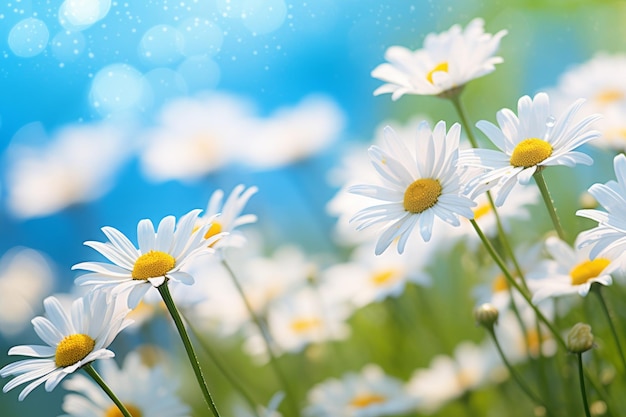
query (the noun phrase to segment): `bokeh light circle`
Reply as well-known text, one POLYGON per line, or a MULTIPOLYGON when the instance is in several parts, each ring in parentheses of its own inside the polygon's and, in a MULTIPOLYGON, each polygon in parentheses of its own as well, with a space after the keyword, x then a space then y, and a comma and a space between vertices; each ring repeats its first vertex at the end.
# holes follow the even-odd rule
POLYGON ((74 32, 67 30, 58 33, 54 36, 50 43, 52 54, 53 52, 54 57, 61 61, 70 61, 77 58, 85 49, 86 43, 84 35, 80 32, 74 32))
POLYGON ((209 57, 205 55, 197 55, 186 59, 177 68, 178 73, 184 78, 186 83, 190 90, 203 89, 211 89, 217 86, 220 78, 220 69, 217 63, 209 57))
POLYGON ((259 34, 264 34, 272 32, 278 29, 284 24, 287 14, 287 7, 284 0, 244 0, 242 14, 241 18, 244 25, 249 31, 259 34))
POLYGON ((188 88, 184 77, 176 71, 168 68, 156 68, 145 74, 144 78, 150 86, 150 90, 152 94, 152 106, 159 107, 165 102, 170 99, 185 95, 188 93, 188 88))
POLYGON ((60 6, 58 15, 61 25, 67 29, 77 31, 84 30, 105 17, 109 12, 111 5, 111 0, 65 0, 60 6))
POLYGON ((178 29, 170 25, 160 24, 152 27, 145 32, 139 44, 139 54, 140 58, 152 65, 160 66, 173 64, 179 61, 182 57, 182 50, 184 41, 184 37, 178 29))
POLYGON ((8 44, 12 52, 19 57, 33 57, 44 51, 48 43, 49 37, 49 32, 45 23, 39 19, 33 18, 28 18, 17 22, 10 31, 8 37, 8 44))
POLYGON ((102 114, 109 114, 127 110, 131 110, 140 108, 149 93, 149 89, 141 73, 133 67, 126 64, 112 64, 101 69, 94 77, 90 91, 90 105, 102 114))
POLYGON ((179 29, 184 39, 182 50, 183 55, 188 56, 207 54, 213 56, 219 51, 222 45, 224 36, 221 28, 216 24, 204 18, 200 18, 196 17, 185 20, 179 25, 179 29))

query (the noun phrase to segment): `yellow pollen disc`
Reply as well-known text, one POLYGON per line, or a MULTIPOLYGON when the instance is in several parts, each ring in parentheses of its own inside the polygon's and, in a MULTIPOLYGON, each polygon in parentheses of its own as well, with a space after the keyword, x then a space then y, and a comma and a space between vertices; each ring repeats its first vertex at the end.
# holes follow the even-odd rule
POLYGON ((552 155, 553 147, 547 142, 537 138, 529 138, 520 142, 514 149, 510 159, 511 165, 515 167, 522 167, 526 168, 537 165, 552 155))
POLYGON ((542 344, 545 339, 545 337, 537 332, 534 328, 526 331, 525 340, 526 346, 531 356, 535 357, 540 353, 542 344))
MULTIPOLYGON (((217 222, 213 222, 204 236, 205 239, 208 239, 222 232, 222 226, 221 224, 217 222)), ((210 247, 214 245, 218 242, 216 241, 209 245, 210 247)))
MULTIPOLYGON (((113 405, 108 408, 103 417, 123 417, 122 413, 116 405, 113 405)), ((125 402, 124 406, 128 411, 132 417, 142 417, 143 413, 141 412, 139 408, 131 404, 126 404, 125 402)))
POLYGON ((159 251, 149 251, 139 257, 136 261, 132 271, 132 277, 136 280, 146 280, 150 278, 165 276, 165 274, 173 269, 176 263, 175 258, 167 253, 159 251))
POLYGON ((364 408, 369 406, 373 404, 377 404, 382 403, 386 401, 385 397, 378 394, 361 394, 352 399, 349 404, 350 405, 357 408, 364 408))
POLYGON ((504 291, 508 291, 509 286, 507 281, 504 275, 500 274, 494 280, 492 284, 492 291, 495 293, 503 292, 504 291))
POLYGON ((382 286, 391 282, 395 281, 399 275, 398 271, 391 269, 387 270, 377 271, 371 278, 371 282, 378 286, 382 286))
POLYGON ((603 258, 595 258, 597 259, 584 261, 580 263, 571 269, 570 273, 571 281, 572 285, 580 285, 585 283, 589 280, 596 277, 610 264, 610 260, 603 258))
POLYGON ((595 96, 595 100, 601 104, 607 105, 614 103, 623 99, 624 97, 624 92, 617 90, 613 90, 609 89, 601 92, 595 96))
POLYGON ((433 75, 434 73, 439 71, 448 72, 448 63, 449 62, 445 61, 436 65, 431 71, 427 73, 426 77, 428 81, 432 84, 434 83, 433 80, 433 75))
POLYGON ((403 205, 405 210, 412 213, 420 213, 434 206, 437 202, 442 192, 442 188, 438 180, 429 178, 419 179, 410 184, 405 191, 403 205))
POLYGON ((479 205, 477 208, 473 209, 474 215, 474 220, 475 220, 488 214, 491 212, 491 206, 488 204, 482 204, 484 205, 479 205))
POLYGON ((90 336, 83 334, 73 334, 67 336, 58 343, 55 354, 55 363, 57 367, 65 367, 75 364, 86 357, 90 353, 94 350, 95 342, 90 336))
POLYGON ((291 329, 296 333, 303 333, 309 331, 313 329, 321 326, 321 321, 316 318, 302 318, 300 319, 296 319, 291 322, 291 329))

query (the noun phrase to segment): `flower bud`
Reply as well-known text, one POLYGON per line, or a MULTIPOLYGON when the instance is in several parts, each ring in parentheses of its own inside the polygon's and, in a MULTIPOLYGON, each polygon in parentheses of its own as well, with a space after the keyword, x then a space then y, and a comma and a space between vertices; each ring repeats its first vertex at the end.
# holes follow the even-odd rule
POLYGON ((499 314, 498 310, 491 304, 487 303, 481 305, 474 310, 474 315, 477 325, 481 325, 491 330, 497 321, 499 314))
POLYGON ((594 338, 591 332, 591 328, 588 324, 580 323, 576 323, 572 328, 568 334, 567 339, 567 347, 570 352, 575 353, 581 353, 586 351, 592 348, 594 343, 594 338))

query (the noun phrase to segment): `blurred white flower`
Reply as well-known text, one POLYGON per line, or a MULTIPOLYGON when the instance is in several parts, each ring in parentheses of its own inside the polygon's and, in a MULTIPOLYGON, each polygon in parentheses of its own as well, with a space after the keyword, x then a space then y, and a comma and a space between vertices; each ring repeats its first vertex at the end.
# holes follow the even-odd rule
POLYGON ((205 97, 195 98, 184 98, 169 102, 162 110, 158 122, 159 126, 146 132, 140 158, 143 171, 146 176, 154 181, 179 180, 187 181, 199 179, 215 171, 232 162, 237 146, 241 139, 251 134, 250 127, 253 115, 253 110, 248 102, 236 97, 222 94, 213 94, 205 97))
MULTIPOLYGON (((543 323, 538 323, 536 313, 529 307, 519 309, 520 320, 512 310, 502 311, 498 319, 498 322, 494 329, 497 338, 508 360, 513 364, 526 361, 530 358, 537 358, 540 354, 546 358, 555 354, 558 346, 551 332, 543 323)), ((553 320, 554 316, 554 309, 552 303, 542 303, 538 306, 544 316, 549 320, 553 320)))
POLYGON ((30 320, 40 311, 42 300, 51 292, 55 279, 51 264, 41 253, 32 249, 16 247, 5 253, 0 260, 0 331, 4 336, 11 337, 22 331, 30 324, 30 320))
POLYGON ((577 293, 582 296, 587 295, 593 283, 604 285, 612 285, 612 276, 606 271, 611 263, 610 259, 599 257, 589 260, 590 246, 580 249, 574 249, 565 242, 554 236, 547 239, 545 243, 547 250, 553 259, 544 261, 528 275, 528 286, 533 294, 532 303, 538 303, 547 298, 577 293))
POLYGON ((493 35, 484 32, 484 20, 475 17, 463 31, 459 25, 452 26, 449 30, 438 34, 430 33, 425 37, 423 48, 413 51, 401 46, 392 46, 386 50, 385 59, 390 62, 382 64, 373 70, 371 75, 387 83, 376 89, 374 95, 392 93, 392 99, 396 100, 405 94, 430 95, 437 95, 461 86, 474 79, 485 75, 495 70, 495 64, 502 63, 502 58, 494 56, 499 46, 501 38, 508 32, 504 29, 493 35))
POLYGON ((401 255, 393 251, 388 251, 378 256, 374 255, 373 242, 361 245, 354 250, 350 257, 350 262, 335 264, 322 272, 322 284, 327 294, 334 298, 342 299, 358 308, 373 302, 378 302, 388 297, 397 297, 404 292, 406 284, 413 283, 420 285, 429 285, 431 281, 430 275, 424 270, 432 256, 434 247, 419 240, 415 243, 421 243, 420 248, 415 250, 411 250, 411 254, 401 255))
POLYGON ((564 110, 568 104, 581 96, 587 100, 586 108, 589 113, 600 113, 604 116, 597 124, 597 128, 602 132, 601 136, 590 144, 617 150, 626 150, 626 122, 623 116, 626 111, 626 80, 623 75, 626 71, 626 53, 609 54, 603 52, 597 54, 587 61, 569 68, 566 72, 561 75, 556 86, 551 92, 556 109, 564 110))
POLYGON ((428 368, 418 369, 414 372, 407 385, 407 390, 410 395, 419 400, 418 409, 427 413, 433 412, 447 402, 459 397, 468 391, 474 390, 500 377, 500 361, 495 348, 489 345, 477 345, 472 342, 466 341, 461 343, 455 348, 453 356, 439 355, 433 358, 428 368))
POLYGON ((7 203, 10 210, 15 216, 26 218, 50 215, 71 205, 93 201, 102 196, 113 186, 115 175, 132 150, 134 145, 129 145, 127 135, 118 128, 107 123, 89 125, 69 125, 57 132, 51 142, 43 147, 15 146, 10 149, 7 177, 7 203))
POLYGON ((329 379, 314 386, 309 392, 307 396, 309 404, 304 412, 306 417, 374 417, 405 414, 415 407, 416 401, 407 395, 403 382, 393 377, 386 375, 378 365, 370 364, 364 367, 360 373, 348 372, 339 379, 329 379))
MULTIPOLYGON (((121 368, 113 361, 104 361, 98 363, 98 371, 107 384, 133 416, 168 417, 187 417, 191 415, 191 409, 178 398, 175 392, 178 388, 179 382, 172 375, 168 375, 162 366, 149 367, 143 362, 139 352, 133 350, 126 357, 121 368)), ((62 417, 79 417, 112 416, 121 415, 117 407, 112 401, 94 381, 81 374, 76 374, 62 384, 64 389, 75 392, 66 395, 63 402, 62 408, 65 413, 62 417)))
POLYGON ((261 169, 271 169, 298 162, 306 158, 314 155, 325 149, 338 138, 344 127, 345 119, 343 112, 336 103, 328 98, 320 96, 309 96, 293 107, 279 109, 267 118, 258 118, 254 124, 249 134, 238 138, 238 158, 244 164, 261 169))

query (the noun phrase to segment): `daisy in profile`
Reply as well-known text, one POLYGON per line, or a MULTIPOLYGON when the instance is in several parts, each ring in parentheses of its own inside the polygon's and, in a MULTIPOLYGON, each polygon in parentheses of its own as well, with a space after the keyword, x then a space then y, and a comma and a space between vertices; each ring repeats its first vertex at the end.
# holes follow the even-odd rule
POLYGON ((578 241, 578 247, 591 246, 589 257, 594 260, 599 257, 617 260, 622 267, 626 264, 626 257, 623 253, 626 249, 626 216, 623 209, 626 205, 626 156, 620 154, 614 157, 614 169, 617 182, 612 180, 604 184, 593 184, 588 191, 606 211, 591 209, 578 210, 575 214, 599 222, 598 226, 580 234, 578 241))
POLYGON ((225 232, 229 234, 218 240, 213 242, 212 247, 216 249, 231 246, 240 246, 245 242, 245 238, 241 232, 236 229, 243 225, 254 223, 258 220, 255 214, 240 215, 250 198, 258 191, 257 187, 249 187, 239 184, 232 191, 224 202, 224 191, 220 189, 216 190, 210 197, 207 209, 204 215, 198 218, 196 225, 199 227, 205 225, 210 225, 205 234, 205 238, 208 239, 220 233, 225 232))
POLYGON ((477 18, 470 22, 463 31, 459 25, 454 25, 447 31, 438 34, 430 33, 425 37, 423 49, 412 51, 402 46, 393 46, 387 49, 384 57, 388 62, 380 65, 372 71, 371 76, 387 83, 374 91, 374 95, 392 93, 392 100, 396 100, 405 94, 428 95, 443 95, 454 92, 468 82, 495 71, 495 64, 502 63, 502 58, 494 56, 499 46, 501 38, 507 34, 506 30, 502 30, 494 35, 484 32, 484 20, 477 18))
POLYGON ((131 323, 126 318, 128 310, 114 301, 110 301, 104 292, 92 292, 89 296, 76 299, 69 308, 64 308, 59 300, 51 296, 44 300, 45 316, 35 317, 32 321, 35 332, 47 345, 24 345, 11 347, 8 355, 20 355, 33 357, 8 364, 0 370, 0 376, 5 377, 10 375, 17 376, 4 386, 3 393, 8 391, 23 383, 29 383, 17 397, 21 402, 33 389, 45 382, 45 390, 50 392, 68 375, 95 360, 112 358, 115 354, 107 348, 120 331, 131 323))
POLYGON ((85 245, 93 248, 113 263, 85 262, 74 265, 72 269, 91 271, 79 277, 74 282, 79 285, 89 285, 99 288, 111 289, 115 295, 129 290, 127 301, 130 308, 135 308, 147 291, 152 287, 158 287, 168 279, 189 285, 194 283, 194 277, 182 270, 186 263, 200 254, 215 252, 209 246, 224 235, 217 234, 209 239, 203 238, 210 225, 206 225, 194 231, 200 210, 193 210, 180 218, 178 224, 173 216, 168 216, 162 219, 156 232, 151 221, 145 218, 138 223, 137 230, 139 249, 134 246, 126 236, 113 227, 103 227, 102 230, 110 241, 105 243, 88 240, 85 245))
POLYGON ((608 258, 598 257, 592 260, 589 259, 589 247, 581 249, 572 249, 567 243, 556 237, 552 236, 547 239, 545 243, 547 251, 553 259, 540 264, 537 269, 528 275, 528 284, 533 294, 532 302, 536 304, 547 298, 577 293, 582 296, 587 295, 593 283, 598 283, 604 285, 611 285, 612 281, 611 275, 607 271, 611 262, 608 258))
POLYGON ((572 167, 579 163, 589 165, 593 162, 589 156, 574 149, 601 135, 598 131, 588 129, 590 124, 599 119, 600 115, 591 115, 576 123, 571 122, 585 100, 581 99, 573 103, 562 116, 557 119, 551 113, 549 98, 546 93, 539 93, 532 98, 524 96, 518 100, 518 115, 506 108, 499 111, 496 116, 499 127, 487 121, 481 120, 476 125, 493 143, 499 150, 481 149, 468 149, 460 152, 459 163, 463 166, 484 168, 486 172, 469 181, 468 190, 474 197, 492 188, 497 186, 495 202, 496 206, 501 206, 516 183, 527 184, 535 173, 546 166, 563 165, 572 167))
MULTIPOLYGON (((160 365, 151 368, 144 364, 138 352, 134 351, 127 355, 121 368, 113 361, 100 362, 98 371, 109 387, 113 390, 132 416, 169 417, 186 417, 191 415, 191 409, 179 399, 175 393, 179 385, 160 365)), ((74 392, 65 396, 62 407, 65 414, 60 417, 105 417, 121 415, 117 407, 95 382, 81 374, 76 374, 62 384, 64 389, 74 392)))
POLYGON ((349 188, 349 192, 380 200, 385 203, 361 209, 351 220, 358 223, 358 230, 377 224, 384 224, 384 230, 378 239, 375 252, 378 255, 385 251, 395 239, 398 239, 397 251, 402 254, 413 228, 417 226, 424 241, 430 241, 434 221, 437 217, 454 226, 460 226, 459 215, 472 219, 474 214, 471 208, 475 205, 470 199, 461 195, 460 177, 456 167, 459 147, 460 125, 455 123, 447 133, 445 121, 439 121, 432 132, 427 122, 423 122, 419 125, 414 146, 411 150, 397 136, 392 128, 386 127, 386 140, 383 147, 373 146, 369 148, 370 158, 384 185, 356 185, 349 188))
POLYGON ((306 417, 372 417, 405 414, 415 407, 415 400, 409 397, 406 392, 402 381, 387 375, 378 365, 370 364, 364 367, 360 373, 350 372, 343 375, 341 379, 329 379, 313 387, 308 394, 308 401, 310 405, 306 408, 304 413, 306 417))

